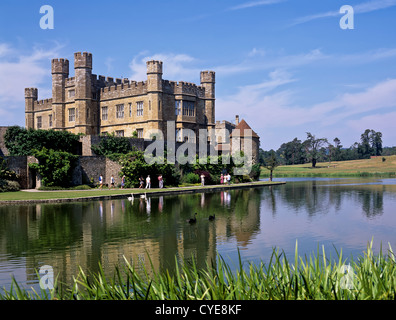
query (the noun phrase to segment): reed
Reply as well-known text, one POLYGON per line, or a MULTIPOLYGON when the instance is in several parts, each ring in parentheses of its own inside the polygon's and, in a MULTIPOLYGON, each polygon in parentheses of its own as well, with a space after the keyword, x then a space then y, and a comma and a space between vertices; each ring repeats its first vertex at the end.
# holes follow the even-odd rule
POLYGON ((396 298, 396 259, 390 244, 386 254, 382 254, 382 245, 379 254, 374 255, 371 241, 367 246, 367 251, 355 260, 351 259, 347 269, 341 250, 335 259, 326 256, 324 248, 320 254, 319 247, 316 254, 302 257, 298 255, 297 242, 293 264, 284 253, 274 249, 268 264, 243 262, 239 254, 238 265, 233 269, 219 254, 216 263, 208 263, 206 268, 199 269, 194 260, 178 264, 174 273, 167 271, 149 273, 145 267, 141 273, 125 259, 125 265, 116 268, 113 277, 106 277, 102 268, 96 274, 88 275, 81 269, 78 275, 70 286, 55 284, 54 290, 38 292, 30 292, 22 288, 15 282, 10 290, 1 294, 0 299, 37 300, 41 299, 80 300, 242 300, 392 300, 396 298))

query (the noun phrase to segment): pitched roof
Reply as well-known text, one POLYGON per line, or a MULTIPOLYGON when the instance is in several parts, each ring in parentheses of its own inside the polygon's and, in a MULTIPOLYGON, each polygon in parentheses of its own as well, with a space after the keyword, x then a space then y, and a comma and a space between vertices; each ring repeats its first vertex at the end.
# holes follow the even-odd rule
MULTIPOLYGON (((244 135, 244 130, 251 130, 252 132, 252 137, 256 138, 260 138, 259 137, 251 128, 246 122, 244 119, 242 119, 232 132, 235 130, 238 129, 240 130, 240 135, 242 138, 245 134, 244 135)), ((232 137, 232 133, 231 133, 230 137, 232 137)))

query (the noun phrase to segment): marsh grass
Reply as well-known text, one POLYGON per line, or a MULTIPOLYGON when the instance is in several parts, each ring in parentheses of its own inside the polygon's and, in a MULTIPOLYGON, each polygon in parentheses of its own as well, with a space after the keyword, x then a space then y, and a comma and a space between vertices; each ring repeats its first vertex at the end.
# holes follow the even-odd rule
POLYGON ((70 286, 55 283, 55 289, 48 291, 28 291, 22 288, 14 281, 11 289, 0 295, 0 299, 18 299, 37 300, 41 299, 78 300, 393 300, 396 296, 396 263, 394 254, 390 245, 385 256, 382 252, 382 246, 379 254, 373 255, 372 242, 367 245, 367 251, 355 261, 349 263, 350 271, 345 275, 345 260, 340 251, 335 259, 326 257, 324 249, 310 256, 299 257, 296 244, 295 255, 293 264, 281 251, 274 250, 268 264, 243 262, 240 255, 237 267, 233 268, 219 255, 215 262, 207 264, 206 268, 199 269, 193 259, 179 265, 176 259, 176 270, 171 274, 168 270, 150 273, 147 268, 138 269, 125 260, 125 265, 116 268, 113 277, 106 277, 102 268, 95 274, 87 275, 81 268, 79 273, 70 286))

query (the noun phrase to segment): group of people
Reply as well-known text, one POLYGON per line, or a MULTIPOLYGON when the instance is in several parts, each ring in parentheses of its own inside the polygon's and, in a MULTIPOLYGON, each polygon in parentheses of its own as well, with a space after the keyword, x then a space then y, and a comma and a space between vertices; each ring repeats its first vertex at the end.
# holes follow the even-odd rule
MULTIPOLYGON (((225 175, 221 174, 220 179, 220 184, 227 184, 225 183, 230 184, 231 182, 231 175, 226 173, 225 175)), ((204 186, 205 184, 205 175, 202 173, 200 177, 201 179, 201 186, 204 186)))
MULTIPOLYGON (((111 175, 109 189, 111 188, 115 188, 115 180, 114 175, 111 175)), ((102 175, 100 175, 99 178, 99 189, 102 189, 103 187, 104 180, 102 175)), ((126 180, 125 174, 121 179, 121 189, 124 188, 125 184, 125 178, 126 180)))
MULTIPOLYGON (((145 179, 141 176, 139 179, 139 189, 151 189, 151 180, 150 175, 147 175, 146 179, 145 179)), ((221 174, 220 179, 220 183, 223 184, 230 184, 231 182, 231 175, 226 173, 225 175, 221 174)), ((163 189, 164 182, 161 173, 158 177, 158 182, 159 188, 163 189)), ((113 175, 112 176, 111 174, 109 190, 111 188, 115 188, 115 179, 113 175)), ((103 177, 101 174, 99 177, 99 189, 102 189, 103 185, 103 177)), ((125 180, 126 178, 124 174, 121 179, 121 188, 122 190, 125 186, 125 180)), ((200 179, 201 177, 201 186, 205 186, 205 175, 201 173, 200 179)))
MULTIPOLYGON (((142 176, 139 179, 139 187, 140 189, 144 188, 144 182, 146 181, 145 189, 150 189, 151 187, 151 180, 150 175, 148 175, 145 180, 142 176)), ((158 180, 159 188, 163 188, 164 184, 162 175, 161 174, 158 176, 158 180)), ((111 188, 115 188, 115 179, 113 175, 111 175, 109 189, 111 188)), ((103 187, 104 180, 102 175, 100 175, 99 178, 99 189, 102 189, 103 187)), ((124 174, 121 179, 121 189, 125 188, 125 184, 126 178, 124 174)))
POLYGON ((231 175, 228 173, 229 174, 225 173, 227 174, 222 175, 224 174, 221 174, 220 179, 220 183, 223 184, 223 183, 226 184, 230 184, 231 182, 231 175))

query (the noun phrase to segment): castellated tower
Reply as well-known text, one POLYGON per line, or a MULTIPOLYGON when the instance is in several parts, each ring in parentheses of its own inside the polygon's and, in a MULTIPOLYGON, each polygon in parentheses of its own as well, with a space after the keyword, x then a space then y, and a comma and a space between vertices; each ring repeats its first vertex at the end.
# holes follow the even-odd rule
POLYGON ((213 71, 201 71, 200 76, 200 80, 201 84, 205 89, 205 115, 207 120, 207 124, 208 128, 214 128, 215 124, 215 72, 213 71))
POLYGON ((52 59, 51 65, 52 81, 52 108, 54 116, 54 124, 53 128, 56 130, 62 130, 65 125, 65 82, 69 74, 69 61, 66 59, 52 59))
POLYGON ((34 104, 38 99, 38 89, 36 88, 25 88, 25 124, 27 128, 34 128, 34 104))
POLYGON ((74 55, 75 83, 75 108, 76 112, 75 125, 75 133, 96 134, 97 132, 94 121, 94 116, 98 111, 97 103, 93 104, 92 81, 92 54, 85 52, 76 52, 74 55))
POLYGON ((162 125, 163 115, 162 117, 163 111, 162 78, 163 70, 163 65, 162 61, 151 60, 146 62, 147 70, 147 84, 148 106, 148 115, 152 125, 150 126, 154 129, 160 129, 165 135, 166 128, 162 125))

